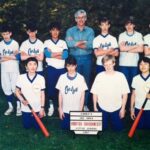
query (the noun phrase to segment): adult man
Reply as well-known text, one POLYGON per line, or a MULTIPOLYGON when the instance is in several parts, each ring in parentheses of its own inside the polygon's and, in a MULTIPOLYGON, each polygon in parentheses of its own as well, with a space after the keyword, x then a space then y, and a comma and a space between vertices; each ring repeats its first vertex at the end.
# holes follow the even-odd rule
MULTIPOLYGON (((88 89, 90 89, 91 70, 92 66, 92 44, 94 37, 94 32, 92 28, 85 26, 85 23, 87 19, 87 15, 85 11, 83 10, 78 10, 75 14, 75 20, 77 24, 77 25, 72 27, 67 30, 66 37, 66 41, 70 50, 70 55, 72 55, 76 58, 77 62, 77 71, 84 76, 85 79, 88 86, 88 89)), ((87 105, 89 97, 89 91, 87 91, 85 97, 85 105, 84 110, 86 111, 88 110, 87 105)))

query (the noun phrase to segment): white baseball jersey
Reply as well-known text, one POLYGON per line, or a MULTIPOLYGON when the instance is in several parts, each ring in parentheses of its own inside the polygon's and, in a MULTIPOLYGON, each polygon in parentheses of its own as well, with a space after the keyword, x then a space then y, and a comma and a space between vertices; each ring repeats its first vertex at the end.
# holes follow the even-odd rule
MULTIPOLYGON (((14 55, 14 52, 19 50, 19 46, 18 42, 17 42, 14 40, 12 38, 10 42, 5 42, 3 39, 0 43, 0 51, 1 57, 5 56, 9 56, 14 55)), ((16 60, 11 60, 7 61, 1 62, 1 72, 14 72, 19 73, 19 62, 16 60)))
POLYGON ((80 105, 81 95, 83 91, 87 90, 87 86, 83 76, 78 73, 77 73, 75 78, 72 80, 69 79, 67 75, 67 73, 66 73, 62 75, 61 75, 56 85, 56 88, 61 92, 63 99, 63 112, 68 113, 71 111, 79 111, 80 109, 80 105))
POLYGON ((91 89, 91 93, 96 94, 98 97, 98 103, 100 107, 104 110, 108 112, 113 112, 121 108, 122 102, 122 95, 130 92, 129 88, 128 83, 125 77, 121 72, 115 71, 115 73, 110 75, 108 73, 107 75, 105 71, 100 73, 96 76, 96 77, 91 89))
MULTIPOLYGON (((65 49, 68 49, 67 46, 66 42, 63 40, 59 39, 59 40, 55 42, 51 39, 47 40, 44 42, 44 48, 47 48, 51 50, 51 52, 61 52, 65 49)), ((60 69, 64 68, 65 62, 66 61, 62 59, 50 58, 46 58, 46 61, 48 65, 58 69, 60 69)))
MULTIPOLYGON (((144 36, 144 45, 145 47, 149 47, 150 49, 150 34, 146 34, 148 35, 144 36)), ((149 58, 150 58, 150 54, 149 56, 145 56, 149 58)))
MULTIPOLYGON (((17 82, 16 87, 19 88, 24 96, 28 101, 30 105, 31 105, 35 112, 39 112, 41 109, 41 91, 44 90, 45 90, 45 82, 44 77, 38 74, 36 74, 32 80, 29 78, 28 73, 24 74, 23 74, 19 76, 17 82)), ((23 112, 31 112, 28 107, 29 106, 26 106, 21 103, 21 108, 23 112)))
MULTIPOLYGON (((141 109, 142 105, 143 104, 146 97, 146 94, 149 92, 150 88, 150 75, 146 78, 145 79, 142 75, 138 75, 134 77, 132 83, 131 87, 132 85, 132 87, 135 91, 135 108, 141 109)), ((150 100, 148 100, 145 106, 144 110, 150 110, 150 100)))
MULTIPOLYGON (((143 44, 143 38, 141 33, 134 31, 134 34, 130 35, 128 35, 126 31, 122 33, 119 36, 119 44, 122 44, 120 43, 125 42, 125 45, 128 46, 140 45, 143 44)), ((121 52, 120 51, 119 64, 121 66, 126 66, 133 67, 137 67, 139 58, 139 53, 122 52, 121 52)))
MULTIPOLYGON (((93 49, 102 48, 104 50, 106 50, 112 48, 118 50, 118 45, 117 41, 115 37, 109 34, 108 34, 104 36, 102 35, 98 35, 98 36, 94 38, 93 43, 93 49)), ((105 56, 99 56, 98 55, 96 64, 98 65, 102 65, 102 61, 101 63, 103 57, 105 56)))
MULTIPOLYGON (((28 39, 22 43, 20 47, 20 49, 21 51, 26 53, 26 54, 30 56, 37 55, 43 53, 44 49, 44 46, 42 41, 38 39, 37 38, 35 42, 32 42, 28 39)), ((38 66, 37 71, 43 71, 43 65, 42 61, 38 61, 38 66)))

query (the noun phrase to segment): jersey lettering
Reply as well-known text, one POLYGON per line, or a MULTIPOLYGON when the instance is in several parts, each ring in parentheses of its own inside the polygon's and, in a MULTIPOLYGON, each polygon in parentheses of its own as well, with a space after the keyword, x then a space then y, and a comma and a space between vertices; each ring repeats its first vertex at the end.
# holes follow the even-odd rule
POLYGON ((70 91, 72 94, 76 94, 74 93, 78 91, 78 88, 76 88, 72 87, 74 86, 70 87, 68 85, 66 86, 65 87, 65 94, 68 94, 70 91))
POLYGON ((34 55, 39 54, 39 49, 33 49, 29 48, 28 51, 28 55, 29 55, 36 54, 34 55))
POLYGON ((111 47, 111 42, 107 43, 107 42, 104 44, 101 43, 100 46, 100 48, 105 49, 103 48, 108 49, 109 49, 110 45, 111 47))
POLYGON ((8 50, 4 49, 3 50, 3 55, 6 56, 7 55, 8 56, 13 54, 13 51, 9 49, 8 50))

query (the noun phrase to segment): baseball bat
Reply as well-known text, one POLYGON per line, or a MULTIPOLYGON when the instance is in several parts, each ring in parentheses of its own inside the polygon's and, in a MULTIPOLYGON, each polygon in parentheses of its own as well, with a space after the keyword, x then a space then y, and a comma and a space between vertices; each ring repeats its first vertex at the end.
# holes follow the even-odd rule
MULTIPOLYGON (((29 103, 27 105, 31 111, 33 115, 41 130, 45 136, 45 137, 49 137, 49 135, 50 135, 48 131, 44 125, 39 117, 35 112, 29 103)), ((23 94, 22 97, 23 97, 25 101, 27 101, 25 97, 24 96, 23 94)))
MULTIPOLYGON (((128 134, 128 137, 132 138, 134 134, 138 124, 143 113, 145 105, 146 105, 148 99, 147 97, 144 101, 144 102, 135 120, 128 134)), ((149 92, 150 92, 150 91, 149 90, 149 92)))

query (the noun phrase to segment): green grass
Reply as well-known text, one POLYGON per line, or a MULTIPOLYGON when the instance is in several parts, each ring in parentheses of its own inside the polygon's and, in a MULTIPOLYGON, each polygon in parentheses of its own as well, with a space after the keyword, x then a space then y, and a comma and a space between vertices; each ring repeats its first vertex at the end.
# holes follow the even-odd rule
POLYGON ((60 129, 59 124, 59 120, 57 116, 53 117, 45 117, 43 121, 46 126, 52 135, 48 138, 45 138, 41 132, 42 131, 35 131, 34 129, 26 130, 22 127, 21 117, 16 117, 14 112, 11 116, 4 116, 3 114, 7 107, 7 104, 4 96, 2 92, 0 92, 1 97, 0 98, 0 150, 149 150, 150 148, 150 131, 146 131, 140 130, 136 131, 135 136, 131 139, 127 138, 127 134, 131 125, 127 118, 126 121, 125 119, 127 128, 122 132, 115 132, 111 130, 110 130, 100 133, 99 139, 95 136, 76 136, 76 138, 73 138, 73 134, 71 132, 63 131, 60 129))

